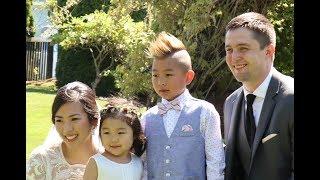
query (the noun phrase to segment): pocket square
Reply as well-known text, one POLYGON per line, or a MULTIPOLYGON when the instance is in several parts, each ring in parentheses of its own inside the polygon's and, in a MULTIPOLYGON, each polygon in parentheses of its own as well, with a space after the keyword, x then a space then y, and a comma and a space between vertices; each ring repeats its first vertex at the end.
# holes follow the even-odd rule
POLYGON ((189 132, 193 131, 193 129, 191 125, 187 124, 188 125, 183 125, 181 131, 184 132, 189 132))
POLYGON ((274 137, 278 135, 279 134, 269 134, 269 135, 262 139, 262 143, 264 143, 274 137))

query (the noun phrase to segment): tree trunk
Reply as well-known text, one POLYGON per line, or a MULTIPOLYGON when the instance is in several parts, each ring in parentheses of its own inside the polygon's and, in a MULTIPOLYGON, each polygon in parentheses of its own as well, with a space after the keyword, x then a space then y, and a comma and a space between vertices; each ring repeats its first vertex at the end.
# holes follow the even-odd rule
POLYGON ((93 83, 92 81, 92 88, 95 93, 96 91, 97 86, 101 80, 102 76, 100 75, 96 75, 96 77, 94 81, 93 83))

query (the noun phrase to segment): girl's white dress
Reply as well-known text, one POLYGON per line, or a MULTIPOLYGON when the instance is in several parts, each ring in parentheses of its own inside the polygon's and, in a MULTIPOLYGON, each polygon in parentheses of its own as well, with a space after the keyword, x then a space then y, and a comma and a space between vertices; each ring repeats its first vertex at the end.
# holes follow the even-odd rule
POLYGON ((131 160, 129 163, 123 164, 117 163, 113 161, 110 160, 101 154, 98 153, 93 156, 93 158, 95 161, 97 165, 98 171, 98 176, 97 180, 107 180, 105 179, 112 180, 140 180, 142 177, 143 171, 143 167, 142 162, 140 158, 133 154, 131 154, 131 160))

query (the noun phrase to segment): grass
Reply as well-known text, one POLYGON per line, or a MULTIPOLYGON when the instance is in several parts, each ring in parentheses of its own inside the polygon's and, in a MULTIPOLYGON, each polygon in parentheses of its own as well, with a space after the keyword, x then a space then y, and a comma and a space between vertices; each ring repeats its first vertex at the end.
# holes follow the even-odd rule
POLYGON ((28 90, 27 89, 26 96, 26 132, 26 158, 28 159, 32 150, 43 142, 51 126, 52 125, 50 116, 51 112, 51 106, 55 95, 51 93, 52 94, 48 94, 37 92, 28 92, 28 90))
MULTIPOLYGON (((26 159, 29 159, 31 151, 38 146, 42 144, 48 133, 52 125, 51 118, 51 108, 55 95, 55 91, 49 88, 31 86, 27 86, 26 89, 26 159)), ((98 104, 102 107, 105 103, 105 101, 97 100, 98 104)))

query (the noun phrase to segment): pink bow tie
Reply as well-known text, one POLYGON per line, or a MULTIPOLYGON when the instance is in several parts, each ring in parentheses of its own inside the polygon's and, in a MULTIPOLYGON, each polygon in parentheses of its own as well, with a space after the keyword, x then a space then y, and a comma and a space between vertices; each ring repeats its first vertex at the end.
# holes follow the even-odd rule
POLYGON ((165 104, 163 103, 157 103, 158 108, 158 112, 160 115, 164 115, 168 110, 173 109, 179 111, 181 110, 181 108, 179 104, 179 101, 176 99, 170 102, 165 104))

